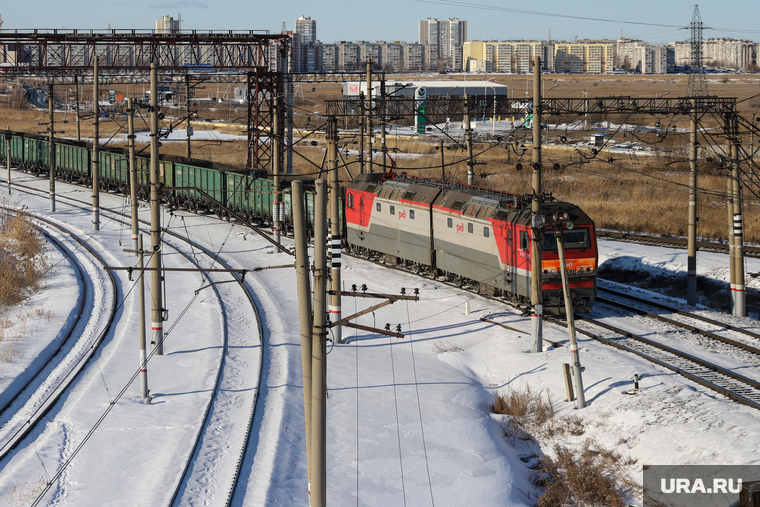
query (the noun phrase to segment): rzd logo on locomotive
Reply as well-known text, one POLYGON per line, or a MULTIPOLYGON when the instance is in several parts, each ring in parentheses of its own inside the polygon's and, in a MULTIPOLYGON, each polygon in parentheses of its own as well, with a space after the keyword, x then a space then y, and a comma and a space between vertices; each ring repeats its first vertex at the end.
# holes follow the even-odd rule
POLYGON ((457 224, 456 227, 457 233, 464 232, 464 225, 463 223, 461 224, 457 224))

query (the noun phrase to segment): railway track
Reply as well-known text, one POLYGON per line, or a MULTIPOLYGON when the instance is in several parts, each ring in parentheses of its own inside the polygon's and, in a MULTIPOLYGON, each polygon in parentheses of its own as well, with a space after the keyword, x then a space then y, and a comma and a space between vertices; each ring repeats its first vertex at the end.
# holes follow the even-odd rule
MULTIPOLYGON (((582 315, 577 323, 576 331, 597 341, 630 353, 661 366, 705 387, 717 392, 737 402, 760 410, 760 382, 735 373, 728 369, 633 333, 582 315), (606 336, 592 331, 593 327, 601 328, 606 332, 611 332, 613 336, 606 336)), ((564 322, 549 317, 548 320, 556 324, 566 326, 564 322)))
MULTIPOLYGON (((605 324, 586 316, 578 316, 578 320, 601 328, 617 335, 611 337, 592 332, 581 325, 577 327, 577 332, 585 335, 599 342, 630 353, 661 366, 701 385, 717 392, 737 402, 760 410, 760 382, 735 373, 726 368, 668 346, 619 328, 605 324)), ((688 325, 663 316, 662 320, 685 329, 696 332, 751 353, 760 355, 760 348, 688 325)), ((732 325, 672 308, 662 304, 643 301, 649 304, 656 305, 660 308, 740 333, 760 340, 760 336, 732 325)), ((402 266, 389 266, 378 261, 348 254, 356 258, 413 274, 410 270, 402 266)), ((502 299, 478 293, 481 297, 506 304, 524 312, 525 308, 520 308, 502 299)), ((545 316, 546 320, 566 328, 566 322, 555 318, 545 316)), ((454 287, 459 287, 457 283, 438 280, 438 282, 454 287)), ((561 346, 562 343, 548 342, 554 346, 561 346)), ((632 308, 636 313, 647 312, 632 308)), ((624 295, 633 299, 642 299, 624 295)), ((423 273, 417 276, 426 277, 423 273)))
POLYGON ((72 253, 62 245, 63 244, 46 231, 40 230, 50 243, 56 246, 57 250, 67 259, 75 271, 82 291, 78 295, 77 299, 79 303, 74 307, 76 312, 70 324, 60 340, 57 340, 57 344, 49 351, 48 357, 39 363, 34 374, 24 382, 18 385, 10 385, 3 393, 8 397, 0 406, 0 417, 12 402, 17 399, 18 394, 29 386, 40 371, 49 365, 53 358, 61 349, 64 345, 72 336, 74 330, 82 317, 85 306, 85 301, 89 296, 82 266, 76 260, 72 253))
MULTIPOLYGON (((688 241, 686 238, 657 236, 635 233, 624 233, 597 229, 596 234, 597 238, 606 239, 671 248, 684 249, 688 247, 688 241)), ((697 249, 700 251, 705 251, 721 253, 728 253, 729 249, 728 244, 703 241, 697 241, 697 249)), ((745 257, 760 258, 760 247, 750 246, 745 245, 743 250, 745 257)))
MULTIPOLYGON (((212 393, 204 410, 203 421, 194 438, 191 451, 184 460, 169 505, 186 505, 204 496, 224 501, 219 505, 230 505, 234 495, 255 415, 263 367, 263 347, 261 323, 253 296, 241 279, 228 285, 230 274, 208 273, 203 285, 206 290, 213 290, 220 302, 225 321, 222 353, 212 393), (249 320, 240 312, 241 302, 251 308, 249 320), (230 313, 237 314, 233 326, 229 317, 230 313), (228 308, 227 300, 233 301, 233 308, 228 308), (255 330, 253 338, 246 330, 255 330), (249 408, 241 412, 240 406, 249 408), (251 370, 250 365, 258 365, 251 370), (226 460, 219 456, 229 456, 226 460)), ((233 268, 199 244, 170 231, 164 231, 164 241, 197 267, 209 267, 217 262, 227 269, 233 268), (183 242, 203 253, 209 261, 209 266, 202 266, 194 256, 182 251, 178 244, 183 242)), ((59 194, 58 201, 65 200, 67 204, 88 211, 87 203, 59 194)), ((14 184, 17 190, 45 197, 45 192, 35 188, 14 184)), ((101 214, 115 216, 120 221, 127 215, 102 207, 101 214)))
POLYGON ((643 300, 634 296, 630 296, 614 291, 608 291, 618 299, 625 298, 638 302, 638 307, 618 300, 598 296, 597 301, 612 306, 623 309, 629 312, 659 321, 689 331, 752 354, 760 356, 760 335, 722 322, 699 315, 672 308, 662 304, 643 300), (654 312, 651 307, 667 311, 669 315, 675 315, 675 318, 654 312), (751 338, 752 344, 741 340, 737 335, 751 338), (709 326, 713 329, 709 330, 704 328, 709 326), (726 336, 731 333, 734 337, 726 336))
MULTIPOLYGON (((97 252, 78 236, 68 233, 65 228, 41 217, 35 217, 36 221, 44 223, 46 227, 60 231, 78 245, 74 250, 79 251, 80 255, 71 254, 81 273, 85 271, 105 274, 102 278, 92 283, 82 298, 83 309, 58 349, 32 377, 9 401, 0 417, 0 459, 5 458, 36 426, 51 409, 83 370, 110 330, 115 316, 117 287, 113 274, 103 269, 106 265, 97 252), (83 316, 84 308, 91 309, 83 316), (88 255, 81 255, 82 249, 88 255)), ((53 240, 58 244, 63 248, 63 241, 53 240)))

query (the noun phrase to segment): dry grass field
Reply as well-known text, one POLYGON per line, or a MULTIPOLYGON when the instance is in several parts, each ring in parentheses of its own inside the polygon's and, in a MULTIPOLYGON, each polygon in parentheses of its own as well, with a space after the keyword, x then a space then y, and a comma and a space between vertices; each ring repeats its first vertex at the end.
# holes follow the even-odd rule
MULTIPOLYGON (((604 150, 594 157, 587 146, 560 146, 555 140, 564 132, 551 130, 546 133, 543 155, 544 169, 544 189, 560 199, 577 203, 602 227, 620 230, 682 235, 686 234, 688 168, 687 157, 688 135, 672 132, 663 139, 650 134, 618 134, 615 140, 637 142, 643 145, 654 143, 654 156, 609 154, 604 150), (557 163, 560 170, 551 169, 557 163)), ((629 75, 597 76, 548 74, 542 78, 548 97, 587 97, 626 96, 652 97, 667 94, 674 97, 686 95, 687 76, 645 76, 629 75)), ((477 185, 521 194, 530 191, 531 132, 524 130, 515 132, 513 147, 485 142, 475 144, 477 185), (524 169, 517 172, 516 163, 521 163, 524 169)), ((698 233, 701 237, 725 239, 729 227, 725 203, 726 167, 718 164, 725 142, 716 131, 710 129, 708 136, 700 139, 703 157, 710 157, 713 161, 700 160, 698 233)), ((296 90, 295 110, 296 136, 309 134, 309 140, 295 144, 294 171, 304 174, 319 175, 324 159, 323 135, 309 132, 306 128, 319 126, 325 100, 341 98, 340 83, 302 83, 296 90), (317 147, 309 146, 312 139, 320 141, 317 147)), ((397 164, 397 171, 420 177, 441 178, 441 153, 438 149, 438 139, 407 139, 389 136, 388 145, 397 164)), ((194 122, 195 130, 213 128, 243 136, 246 106, 212 100, 230 93, 235 86, 207 84, 196 92, 198 117, 234 123, 226 128, 210 122, 194 122)), ((760 116, 760 75, 707 75, 707 82, 711 95, 737 98, 740 114, 749 120, 760 116)), ((220 142, 199 141, 193 143, 193 156, 239 166, 246 165, 246 141, 220 142)), ((14 108, 15 100, 0 107, 0 127, 27 132, 45 132, 48 112, 14 108)), ((745 186, 744 193, 745 236, 749 242, 760 243, 756 193, 759 189, 753 166, 745 161, 742 165, 745 186)), ((348 181, 360 171, 356 151, 359 146, 356 131, 339 132, 342 168, 341 181, 348 181)), ((463 139, 450 139, 443 154, 447 179, 466 182, 466 152, 456 145, 463 139)), ((511 87, 510 95, 519 97, 531 92, 532 75, 468 75, 465 79, 499 83, 511 87)), ((652 117, 606 118, 613 122, 652 126, 658 121, 662 127, 686 127, 685 117, 652 117)), ((73 112, 56 113, 56 130, 59 136, 75 137, 76 127, 73 112)), ((388 76, 389 80, 399 81, 443 79, 457 81, 465 76, 388 76)), ((125 128, 121 121, 101 122, 101 138, 125 128)), ((161 153, 185 155, 185 144, 164 142, 161 153)), ((92 117, 81 121, 82 137, 92 136, 92 117)), ((116 93, 125 94, 143 91, 139 86, 115 86, 116 93)), ((545 123, 562 124, 579 118, 545 118, 545 123)), ((747 135, 741 140, 748 151, 754 150, 754 137, 747 135)), ((718 127, 719 119, 704 117, 703 122, 707 128, 718 127)), ((573 141, 588 137, 589 131, 567 134, 573 141)), ((382 170, 381 156, 376 152, 374 170, 382 170)), ((91 88, 82 86, 81 97, 91 97, 91 88)), ((143 118, 136 121, 138 128, 146 128, 143 118)), ((605 119, 591 117, 589 123, 605 119)), ((175 109, 166 114, 182 114, 175 109)))

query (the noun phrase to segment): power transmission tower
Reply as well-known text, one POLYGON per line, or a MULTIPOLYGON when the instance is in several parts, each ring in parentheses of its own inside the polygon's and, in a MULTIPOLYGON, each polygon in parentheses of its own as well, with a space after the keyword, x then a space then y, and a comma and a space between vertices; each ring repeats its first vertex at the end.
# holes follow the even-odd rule
POLYGON ((691 33, 690 44, 691 51, 690 70, 689 78, 687 88, 687 96, 691 97, 698 96, 707 96, 708 92, 707 85, 704 77, 703 58, 703 31, 706 27, 702 21, 700 13, 697 5, 695 5, 692 21, 688 27, 691 33))

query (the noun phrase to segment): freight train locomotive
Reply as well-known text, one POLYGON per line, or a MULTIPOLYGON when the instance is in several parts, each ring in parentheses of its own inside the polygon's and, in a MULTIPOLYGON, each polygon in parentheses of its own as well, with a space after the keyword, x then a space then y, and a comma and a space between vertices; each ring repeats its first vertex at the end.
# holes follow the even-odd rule
MULTIPOLYGON (((345 197, 345 214, 348 248, 357 255, 378 257, 387 262, 406 265, 416 272, 424 271, 435 277, 441 275, 482 292, 507 297, 521 304, 530 301, 532 248, 530 220, 532 215, 529 201, 518 195, 475 187, 406 177, 389 178, 381 174, 361 174, 347 187, 345 197)), ((543 205, 544 216, 552 216, 558 212, 567 212, 573 227, 563 229, 568 280, 576 312, 589 311, 596 295, 598 255, 594 224, 582 210, 573 204, 548 200, 543 205)), ((555 314, 565 313, 556 240, 552 229, 549 225, 543 233, 542 278, 543 311, 555 314)))

